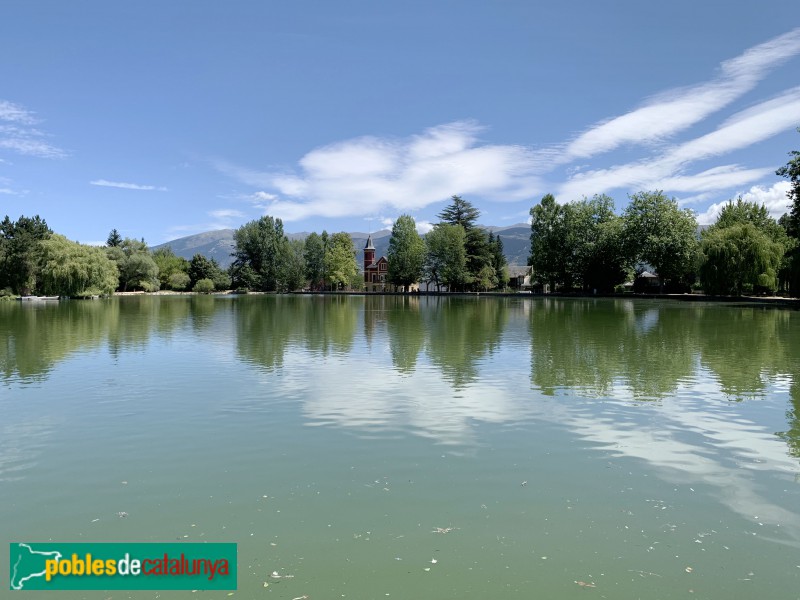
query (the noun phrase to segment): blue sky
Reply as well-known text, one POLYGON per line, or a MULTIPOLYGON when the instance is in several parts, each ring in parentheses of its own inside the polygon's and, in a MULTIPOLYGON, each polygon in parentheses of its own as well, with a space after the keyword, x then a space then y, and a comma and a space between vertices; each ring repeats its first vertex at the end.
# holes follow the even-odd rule
POLYGON ((599 193, 610 194, 621 211, 632 192, 660 188, 710 223, 721 203, 738 195, 767 204, 776 217, 785 211, 787 183, 773 174, 800 143, 800 28, 796 0, 735 3, 714 1, 632 2, 436 1, 197 1, 82 2, 8 0, 0 10, 0 215, 41 214, 54 230, 82 242, 103 242, 111 228, 153 244, 211 229, 234 227, 265 214, 283 218, 286 231, 378 230, 402 213, 412 214, 424 231, 455 193, 479 206, 483 223, 502 226, 526 221, 530 207, 548 192, 564 202, 599 193))

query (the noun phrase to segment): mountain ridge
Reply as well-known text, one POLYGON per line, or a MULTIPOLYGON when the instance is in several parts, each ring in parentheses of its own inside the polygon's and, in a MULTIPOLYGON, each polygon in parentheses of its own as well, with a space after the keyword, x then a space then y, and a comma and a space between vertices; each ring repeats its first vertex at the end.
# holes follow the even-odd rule
MULTIPOLYGON (((153 251, 167 247, 171 248, 176 255, 189 259, 199 253, 209 259, 213 258, 225 269, 234 261, 231 255, 234 249, 234 229, 221 229, 203 232, 179 238, 151 247, 153 251)), ((477 227, 501 236, 506 258, 510 265, 526 265, 530 246, 530 226, 523 223, 507 226, 489 226, 481 225, 477 227)), ((362 232, 349 232, 360 259, 368 236, 371 235, 376 249, 376 256, 387 255, 391 232, 388 228, 370 233, 362 232)), ((305 239, 310 232, 286 233, 290 240, 305 239)))

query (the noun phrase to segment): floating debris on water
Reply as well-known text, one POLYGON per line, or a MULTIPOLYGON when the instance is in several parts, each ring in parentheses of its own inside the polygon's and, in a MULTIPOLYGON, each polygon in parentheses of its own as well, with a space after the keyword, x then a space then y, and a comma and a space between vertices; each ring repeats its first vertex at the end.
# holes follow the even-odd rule
POLYGON ((458 528, 448 527, 444 528, 436 527, 432 530, 432 533, 436 533, 443 534, 449 533, 453 531, 458 528))

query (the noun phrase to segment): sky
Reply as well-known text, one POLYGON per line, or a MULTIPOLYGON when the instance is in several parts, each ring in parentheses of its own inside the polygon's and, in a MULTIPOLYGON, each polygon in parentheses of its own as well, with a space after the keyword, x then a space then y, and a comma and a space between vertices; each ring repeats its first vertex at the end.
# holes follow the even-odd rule
POLYGON ((482 225, 506 226, 527 222, 530 208, 549 192, 561 203, 607 193, 620 213, 636 191, 660 190, 695 212, 701 225, 713 222, 722 204, 739 196, 765 204, 776 218, 786 211, 788 182, 774 174, 800 145, 800 19, 795 0, 640 2, 473 0, 406 0, 394 3, 359 0, 228 1, 184 0, 124 2, 43 0, 6 0, 0 10, 0 216, 41 215, 56 232, 83 243, 104 243, 110 230, 155 244, 208 230, 237 227, 264 214, 283 219, 285 231, 376 231, 409 213, 424 233, 456 193, 480 208, 482 225))

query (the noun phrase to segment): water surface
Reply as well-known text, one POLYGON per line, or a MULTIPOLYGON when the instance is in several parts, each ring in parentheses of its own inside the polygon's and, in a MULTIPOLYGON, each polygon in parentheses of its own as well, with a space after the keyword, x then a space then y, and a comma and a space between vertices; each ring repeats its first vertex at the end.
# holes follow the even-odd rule
MULTIPOLYGON (((0 558, 7 566, 10 541, 223 541, 239 543, 239 598, 586 598, 800 598, 800 315, 791 311, 745 306, 640 301, 523 298, 261 297, 146 297, 36 305, 0 304, 0 514, 4 537, 0 558)), ((192 592, 59 593, 62 598, 190 598, 192 592)), ((202 592, 206 598, 227 598, 227 592, 202 592)))

